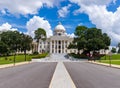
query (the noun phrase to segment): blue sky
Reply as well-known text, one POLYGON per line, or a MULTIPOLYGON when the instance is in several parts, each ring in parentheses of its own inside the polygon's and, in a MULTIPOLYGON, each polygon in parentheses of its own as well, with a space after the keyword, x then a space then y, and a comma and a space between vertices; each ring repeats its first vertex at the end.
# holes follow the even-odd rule
POLYGON ((66 29, 66 32, 73 35, 75 28, 79 25, 83 25, 89 27, 96 27, 102 29, 103 32, 108 33, 109 36, 111 37, 112 41, 111 45, 117 45, 118 42, 120 42, 120 15, 119 17, 120 11, 120 0, 103 0, 105 1, 99 0, 11 0, 14 2, 12 3, 8 0, 1 1, 3 0, 1 0, 0 3, 0 31, 4 31, 5 27, 7 31, 8 30, 16 30, 32 35, 30 36, 34 36, 33 31, 38 27, 44 27, 48 34, 52 35, 52 31, 53 31, 55 27, 58 23, 60 21, 66 29))

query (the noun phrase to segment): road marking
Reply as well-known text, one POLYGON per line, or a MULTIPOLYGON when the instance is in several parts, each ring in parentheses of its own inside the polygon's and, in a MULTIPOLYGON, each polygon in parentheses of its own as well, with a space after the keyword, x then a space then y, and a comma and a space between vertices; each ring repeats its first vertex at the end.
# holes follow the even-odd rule
POLYGON ((50 88, 76 88, 76 87, 70 76, 65 67, 63 63, 64 62, 58 62, 58 64, 57 65, 54 73, 50 84, 49 87, 50 88))

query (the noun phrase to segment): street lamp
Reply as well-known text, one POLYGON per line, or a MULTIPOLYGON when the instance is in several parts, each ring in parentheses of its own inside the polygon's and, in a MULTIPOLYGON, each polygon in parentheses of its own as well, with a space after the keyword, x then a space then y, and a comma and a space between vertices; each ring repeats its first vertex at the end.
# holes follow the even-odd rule
POLYGON ((111 59, 112 53, 113 52, 109 52, 109 65, 111 68, 111 61, 112 57, 111 59))

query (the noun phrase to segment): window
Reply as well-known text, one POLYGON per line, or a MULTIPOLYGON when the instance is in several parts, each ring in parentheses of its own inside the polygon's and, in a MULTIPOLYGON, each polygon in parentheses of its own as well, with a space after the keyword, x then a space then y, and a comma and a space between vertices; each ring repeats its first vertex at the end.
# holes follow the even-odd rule
POLYGON ((61 34, 62 33, 58 33, 59 37, 61 34))
POLYGON ((61 44, 61 41, 59 41, 59 44, 61 44))

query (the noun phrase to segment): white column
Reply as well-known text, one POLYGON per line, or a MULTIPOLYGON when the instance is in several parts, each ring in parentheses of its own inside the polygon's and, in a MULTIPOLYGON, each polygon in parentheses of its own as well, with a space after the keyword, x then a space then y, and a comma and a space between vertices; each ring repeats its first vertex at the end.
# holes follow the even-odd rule
POLYGON ((64 41, 64 54, 65 52, 65 39, 64 41))
POLYGON ((55 52, 55 39, 54 41, 54 54, 55 52))
POLYGON ((50 41, 50 53, 52 53, 52 41, 50 41))
POLYGON ((58 52, 59 44, 57 40, 57 54, 58 52))
POLYGON ((62 39, 61 42, 61 53, 63 53, 62 50, 62 39))

